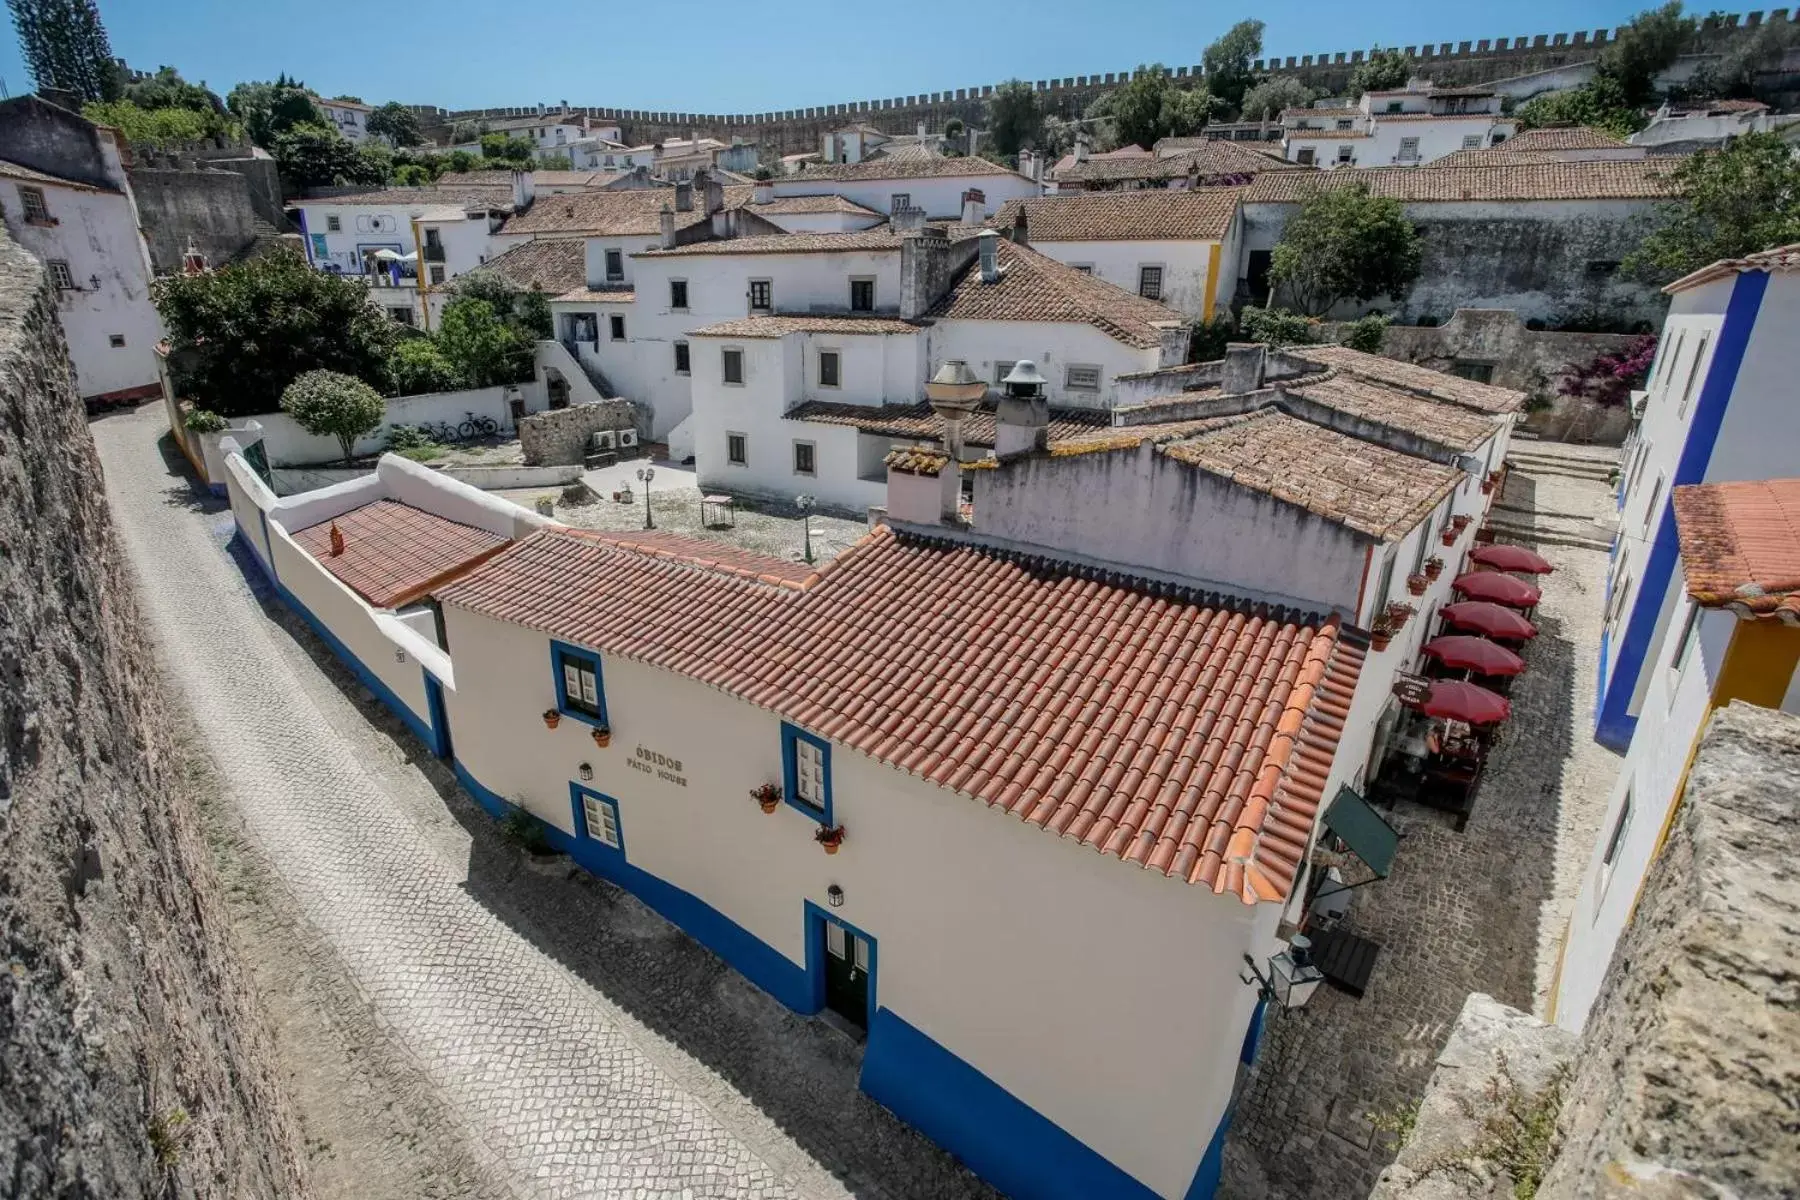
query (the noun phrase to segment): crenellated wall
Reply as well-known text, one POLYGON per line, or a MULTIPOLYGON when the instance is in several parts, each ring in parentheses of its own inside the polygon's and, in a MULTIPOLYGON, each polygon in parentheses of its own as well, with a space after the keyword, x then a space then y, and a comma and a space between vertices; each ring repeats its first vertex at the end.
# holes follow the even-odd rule
MULTIPOLYGON (((620 125, 627 142, 641 144, 698 133, 728 140, 735 136, 782 154, 816 150, 824 133, 850 122, 865 122, 888 133, 913 133, 921 120, 935 132, 953 117, 978 126, 983 122, 986 103, 998 85, 990 84, 925 93, 759 113, 709 114, 570 105, 566 110, 620 125)), ((1415 72, 1440 82, 1479 83, 1591 60, 1613 40, 1613 30, 1600 29, 1401 46, 1399 50, 1416 63, 1415 72)), ((1255 71, 1296 77, 1312 87, 1333 92, 1344 90, 1355 67, 1374 53, 1373 49, 1274 56, 1253 63, 1255 71)), ((1136 73, 1126 70, 1032 81, 1046 112, 1070 117, 1136 73)), ((1716 53, 1761 24, 1793 21, 1799 13, 1784 9, 1707 17, 1691 50, 1716 53)), ((562 110, 563 106, 536 105, 452 111, 429 105, 413 105, 428 127, 445 133, 452 122, 536 115, 562 110)), ((1201 65, 1166 67, 1166 73, 1183 87, 1204 78, 1201 65)))

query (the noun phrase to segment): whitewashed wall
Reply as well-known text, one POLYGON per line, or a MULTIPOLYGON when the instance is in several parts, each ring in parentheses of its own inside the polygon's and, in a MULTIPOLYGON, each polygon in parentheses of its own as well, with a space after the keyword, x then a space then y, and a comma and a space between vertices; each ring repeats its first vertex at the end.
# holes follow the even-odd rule
POLYGON ((984 216, 992 216, 1006 201, 1042 195, 1041 185, 1017 173, 901 179, 838 180, 810 178, 805 171, 773 180, 776 197, 835 194, 883 214, 891 212, 895 194, 906 194, 911 206, 924 208, 929 219, 960 220, 963 193, 972 187, 984 193, 984 216))
MULTIPOLYGON (((1036 251, 1066 264, 1089 266, 1095 276, 1132 294, 1138 293, 1141 267, 1158 266, 1163 267, 1163 293, 1161 302, 1197 320, 1206 314, 1209 290, 1217 299, 1218 283, 1210 274, 1217 242, 1195 239, 1144 241, 1111 240, 1101 241, 1050 241, 1032 237, 1029 245, 1036 251)), ((1222 252, 1218 259, 1220 276, 1226 274, 1222 252)))
POLYGON ((930 330, 929 356, 933 365, 948 359, 961 359, 992 386, 996 381, 995 365, 1029 357, 1049 381, 1046 394, 1052 406, 1099 409, 1108 407, 1116 375, 1151 370, 1161 365, 1159 349, 1128 346, 1089 324, 948 319, 938 321, 930 330), (1101 366, 1099 391, 1075 390, 1067 387, 1067 367, 1072 364, 1101 366))
POLYGON ((570 784, 582 762, 595 772, 587 786, 616 800, 629 863, 700 898, 800 967, 806 962, 805 899, 824 907, 829 884, 842 886, 846 903, 832 912, 877 939, 876 1000, 1163 1197, 1182 1197, 1229 1097, 1254 994, 1236 979, 1243 951, 1264 945, 1277 915, 1276 906, 1250 906, 1129 866, 837 747, 832 760, 835 819, 848 830, 842 852, 828 858, 812 840, 813 822, 786 804, 765 816, 747 794, 754 785, 782 777, 778 719, 689 680, 612 655, 601 656, 613 745, 596 750, 585 725, 567 720, 548 731, 538 714, 555 702, 548 639, 450 606, 444 611, 459 687, 446 697, 459 762, 484 786, 572 834, 570 784), (628 767, 638 746, 682 762, 683 787, 628 767), (1070 1013, 1105 1013, 1104 1054, 1090 1038, 1069 1037, 1070 1013))
MULTIPOLYGON (((398 425, 415 425, 425 422, 462 423, 470 412, 496 420, 504 435, 515 431, 504 386, 489 388, 391 398, 387 402, 388 413, 382 426, 357 441, 355 451, 358 456, 378 454, 386 447, 389 428, 398 425)), ((304 466, 342 461, 342 449, 335 437, 309 434, 285 413, 269 413, 252 418, 262 425, 267 455, 272 466, 304 466)), ((514 386, 525 400, 527 413, 541 411, 548 405, 540 380, 531 380, 514 386)))

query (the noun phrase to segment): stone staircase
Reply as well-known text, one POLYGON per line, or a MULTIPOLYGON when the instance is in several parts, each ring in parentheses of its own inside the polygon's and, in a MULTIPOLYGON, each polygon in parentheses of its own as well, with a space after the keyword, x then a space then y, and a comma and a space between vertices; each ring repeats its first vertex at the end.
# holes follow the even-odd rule
POLYGON ((1509 470, 1506 487, 1492 509, 1488 524, 1499 540, 1563 546, 1609 552, 1617 525, 1608 500, 1613 487, 1612 478, 1620 454, 1616 448, 1538 441, 1514 442, 1507 455, 1509 470), (1596 510, 1606 514, 1600 518, 1593 517, 1596 510))

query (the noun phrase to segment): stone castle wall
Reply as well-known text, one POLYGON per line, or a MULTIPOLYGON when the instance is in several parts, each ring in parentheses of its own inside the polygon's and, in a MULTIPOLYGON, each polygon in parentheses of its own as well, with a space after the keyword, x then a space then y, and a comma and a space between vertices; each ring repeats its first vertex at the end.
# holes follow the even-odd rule
MULTIPOLYGON (((784 154, 818 149, 823 134, 850 122, 865 122, 888 133, 912 133, 921 120, 934 132, 954 117, 979 127, 996 85, 992 84, 762 113, 711 114, 572 105, 568 110, 620 125, 628 142, 640 144, 698 133, 729 141, 734 136, 784 154)), ((1476 84, 1593 59, 1612 41, 1612 31, 1602 29, 1395 47, 1415 63, 1415 72, 1443 83, 1476 84)), ((1346 88, 1351 72, 1375 51, 1371 49, 1281 56, 1255 61, 1255 71, 1297 77, 1309 86, 1335 93, 1346 88)), ((1031 81, 1047 113, 1075 116, 1095 99, 1130 79, 1136 71, 1127 70, 1031 81)), ((1778 9, 1707 18, 1693 48, 1697 52, 1716 52, 1761 24, 1794 20, 1796 13, 1778 9)), ((427 127, 443 134, 456 121, 540 115, 562 107, 541 105, 452 111, 428 105, 414 105, 427 127)), ((1204 78, 1201 65, 1164 68, 1179 85, 1187 86, 1204 78)))

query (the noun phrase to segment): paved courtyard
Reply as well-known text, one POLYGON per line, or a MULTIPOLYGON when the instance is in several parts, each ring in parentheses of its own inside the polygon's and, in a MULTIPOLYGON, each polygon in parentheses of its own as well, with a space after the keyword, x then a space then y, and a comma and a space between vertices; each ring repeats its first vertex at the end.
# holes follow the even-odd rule
POLYGON ((161 408, 149 407, 92 424, 122 545, 136 573, 146 618, 248 833, 395 1040, 437 1090, 500 1194, 528 1197, 627 1197, 660 1200, 754 1197, 989 1197, 991 1192, 953 1160, 855 1091, 860 1048, 817 1023, 795 1017, 626 894, 580 873, 533 874, 450 777, 244 569, 229 545, 232 520, 221 503, 196 495, 164 444, 161 408))
MULTIPOLYGON (((1589 857, 1620 760, 1591 740, 1590 725, 1607 558, 1605 552, 1559 539, 1534 546, 1554 564, 1536 619, 1541 631, 1526 653, 1528 668, 1512 688, 1513 717, 1493 755, 1467 828, 1459 834, 1446 814, 1402 802, 1389 818, 1404 836, 1391 876, 1354 891, 1349 926, 1382 946, 1370 987, 1359 1000, 1326 985, 1298 1013, 1274 1013, 1227 1142, 1224 1197, 1241 1200, 1363 1200, 1393 1153, 1389 1136, 1376 1128, 1416 1103, 1467 994, 1479 990, 1526 1011, 1541 1011, 1565 921, 1589 857)), ((1503 500, 1514 508, 1604 518, 1613 510, 1605 481, 1551 466, 1513 472, 1503 500)), ((1536 457, 1557 458, 1555 445, 1522 443, 1536 457)), ((1569 454, 1591 462, 1592 450, 1569 454)))

